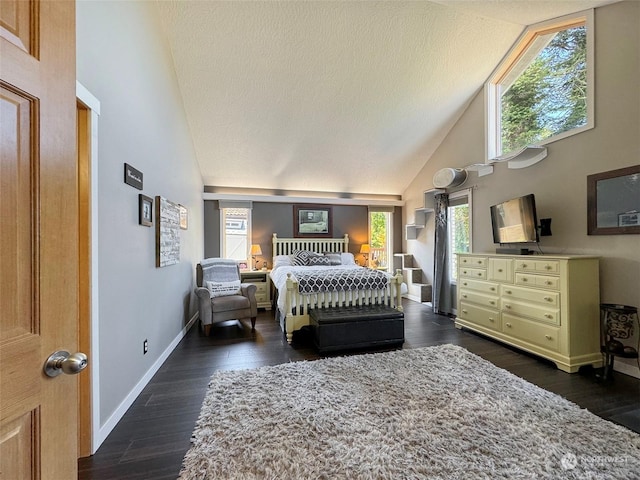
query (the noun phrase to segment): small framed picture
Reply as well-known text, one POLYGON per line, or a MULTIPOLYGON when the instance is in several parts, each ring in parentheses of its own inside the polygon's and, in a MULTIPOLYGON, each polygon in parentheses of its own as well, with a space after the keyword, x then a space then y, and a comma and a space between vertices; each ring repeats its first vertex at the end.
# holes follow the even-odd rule
POLYGON ((188 229, 188 212, 187 208, 182 205, 177 205, 179 206, 180 224, 180 228, 185 230, 188 229))
POLYGON ((618 214, 618 227, 640 226, 640 212, 628 212, 624 213, 618 214))
POLYGON ((239 262, 238 265, 240 270, 247 270, 247 263, 245 262, 239 262))
POLYGON ((145 226, 149 227, 153 225, 153 198, 149 197, 139 193, 139 224, 145 226))

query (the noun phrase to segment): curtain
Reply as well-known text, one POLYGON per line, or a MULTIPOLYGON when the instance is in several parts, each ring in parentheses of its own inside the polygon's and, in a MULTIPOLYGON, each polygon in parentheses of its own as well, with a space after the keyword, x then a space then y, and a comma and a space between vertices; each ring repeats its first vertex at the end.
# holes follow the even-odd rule
POLYGON ((434 276, 432 297, 433 313, 442 313, 447 314, 452 313, 451 290, 451 284, 449 276, 449 269, 447 256, 448 234, 448 215, 449 197, 447 193, 435 194, 435 235, 434 258, 434 276))

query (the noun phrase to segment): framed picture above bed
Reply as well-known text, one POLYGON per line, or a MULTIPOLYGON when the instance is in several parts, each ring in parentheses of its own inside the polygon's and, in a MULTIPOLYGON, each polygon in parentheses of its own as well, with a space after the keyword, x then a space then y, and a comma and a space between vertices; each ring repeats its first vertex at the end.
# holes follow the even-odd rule
POLYGON ((298 238, 303 237, 316 237, 320 238, 327 237, 332 237, 332 207, 324 205, 293 205, 294 217, 294 237, 298 238))

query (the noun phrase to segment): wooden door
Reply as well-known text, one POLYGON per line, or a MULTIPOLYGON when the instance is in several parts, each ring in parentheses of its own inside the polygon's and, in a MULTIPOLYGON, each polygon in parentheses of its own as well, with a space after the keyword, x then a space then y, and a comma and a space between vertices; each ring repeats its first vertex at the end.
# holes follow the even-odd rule
POLYGON ((76 351, 78 318, 78 214, 76 138, 75 59, 75 3, 71 1, 0 0, 0 371, 0 479, 77 479, 77 376, 65 375, 52 378, 43 375, 43 365, 50 354, 57 350, 76 351))

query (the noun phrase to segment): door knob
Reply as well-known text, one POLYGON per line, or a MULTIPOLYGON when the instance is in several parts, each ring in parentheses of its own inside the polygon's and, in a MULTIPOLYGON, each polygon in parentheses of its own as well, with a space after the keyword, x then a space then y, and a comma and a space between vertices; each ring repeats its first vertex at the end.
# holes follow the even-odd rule
POLYGON ((53 353, 45 362, 44 369, 45 374, 50 377, 56 377, 62 373, 69 374, 76 374, 85 369, 88 364, 87 356, 83 353, 79 352, 70 355, 69 352, 60 350, 53 353))

